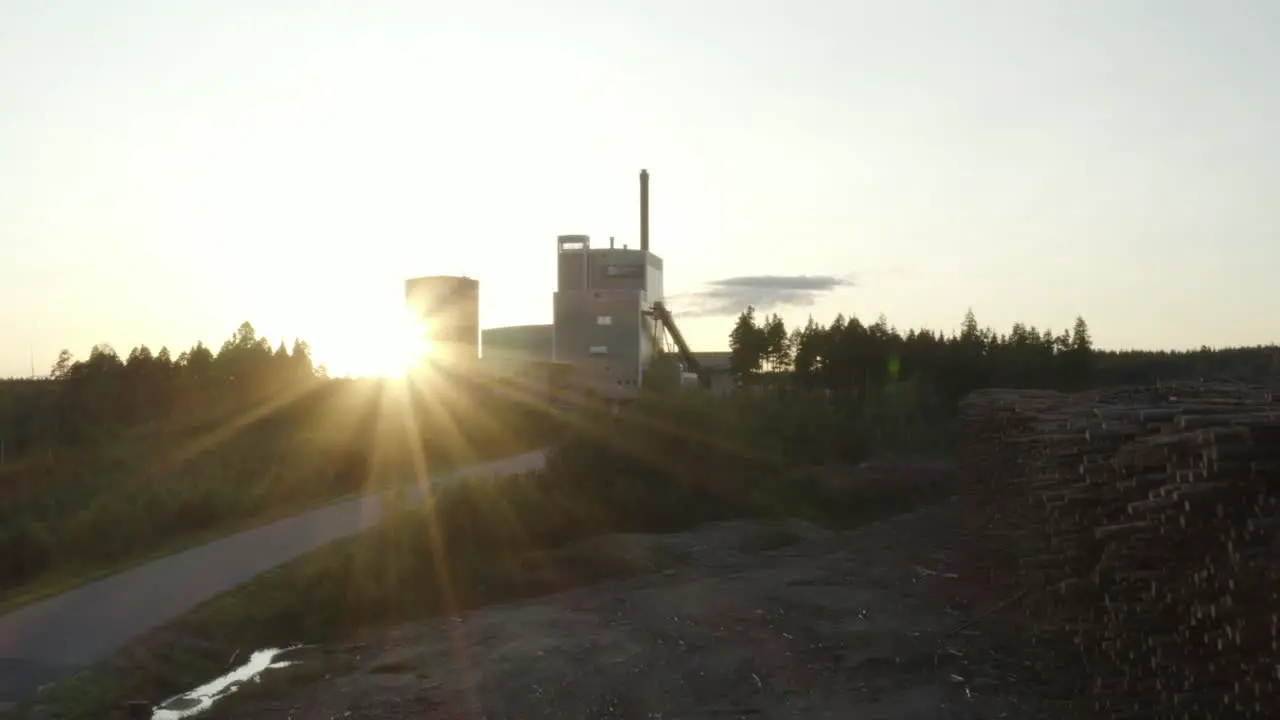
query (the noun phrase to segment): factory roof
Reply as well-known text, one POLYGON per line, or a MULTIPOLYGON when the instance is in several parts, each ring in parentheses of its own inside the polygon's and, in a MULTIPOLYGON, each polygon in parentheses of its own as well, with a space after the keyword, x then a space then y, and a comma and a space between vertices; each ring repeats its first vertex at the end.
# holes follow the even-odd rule
POLYGON ((710 351, 702 352, 694 351, 692 354, 696 360, 706 368, 710 370, 719 370, 728 368, 731 354, 729 351, 710 351))

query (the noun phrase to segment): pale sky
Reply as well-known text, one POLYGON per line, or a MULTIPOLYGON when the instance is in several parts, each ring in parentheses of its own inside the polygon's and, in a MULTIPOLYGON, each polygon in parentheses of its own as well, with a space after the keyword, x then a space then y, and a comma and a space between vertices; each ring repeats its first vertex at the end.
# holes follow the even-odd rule
POLYGON ((550 322, 556 234, 580 233, 637 245, 637 172, 651 170, 653 250, 664 257, 671 299, 696 349, 723 349, 732 317, 711 316, 734 287, 795 322, 853 312, 869 322, 882 312, 899 327, 955 328, 970 305, 981 322, 1005 331, 1016 320, 1060 330, 1082 313, 1102 347, 1182 347, 1280 341, 1280 3, 1263 0, 932 0, 496 0, 339 2, 323 0, 0 0, 0 376, 45 372, 63 346, 83 358, 95 342, 185 349, 199 338, 216 347, 246 318, 270 338, 303 336, 336 372, 365 370, 401 305, 404 277, 466 273, 480 280, 484 326, 550 322), (829 291, 768 293, 803 275, 853 279, 853 283, 796 283, 829 291), (765 275, 758 288, 709 283, 765 275))

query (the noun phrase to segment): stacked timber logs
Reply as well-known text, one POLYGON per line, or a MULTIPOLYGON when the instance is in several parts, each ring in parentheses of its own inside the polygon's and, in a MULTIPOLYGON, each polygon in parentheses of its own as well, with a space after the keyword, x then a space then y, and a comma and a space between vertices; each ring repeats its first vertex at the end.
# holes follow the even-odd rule
POLYGON ((968 435, 967 457, 983 522, 973 546, 993 581, 1002 582, 1006 593, 1021 593, 1026 627, 1050 667, 1083 669, 1091 716, 1117 718, 1280 718, 1280 398, 1263 389, 1229 384, 1180 384, 1072 394, 1006 390, 976 391, 961 404, 968 435))

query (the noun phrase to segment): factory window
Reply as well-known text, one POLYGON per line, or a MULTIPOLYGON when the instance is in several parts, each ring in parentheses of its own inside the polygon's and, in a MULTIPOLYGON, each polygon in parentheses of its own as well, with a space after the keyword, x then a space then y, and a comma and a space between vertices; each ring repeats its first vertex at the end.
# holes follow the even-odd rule
POLYGON ((604 355, 608 354, 607 346, 600 345, 602 346, 591 346, 589 349, 589 354, 594 355, 604 355))
POLYGON ((597 324, 603 326, 612 325, 612 316, 603 315, 597 317, 597 324))

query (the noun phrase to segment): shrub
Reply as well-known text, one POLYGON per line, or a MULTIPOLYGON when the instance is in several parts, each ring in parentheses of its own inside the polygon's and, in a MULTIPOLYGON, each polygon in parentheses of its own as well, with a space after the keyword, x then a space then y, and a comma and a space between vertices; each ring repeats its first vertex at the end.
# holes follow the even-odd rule
POLYGON ((85 573, 182 544, 184 538, 284 515, 353 492, 368 490, 414 475, 414 456, 430 456, 433 472, 529 450, 544 443, 554 426, 541 411, 477 386, 449 404, 390 383, 326 380, 310 392, 263 413, 246 410, 211 421, 196 419, 103 433, 100 439, 57 449, 47 462, 29 458, 0 468, 0 593, 52 573, 85 573))
POLYGON ((829 523, 859 522, 915 503, 928 496, 928 487, 906 482, 856 486, 838 483, 804 468, 837 460, 862 460, 871 446, 859 439, 865 413, 833 407, 811 396, 749 395, 717 397, 699 393, 650 394, 617 415, 590 412, 568 418, 568 439, 551 453, 544 471, 472 481, 441 487, 424 507, 390 507, 382 524, 365 535, 341 542, 291 568, 285 598, 308 597, 308 613, 264 612, 255 631, 278 641, 314 641, 366 625, 440 612, 450 612, 499 599, 544 592, 577 584, 622 563, 566 564, 561 554, 576 543, 610 533, 682 531, 707 522, 731 519, 799 517, 829 523))

